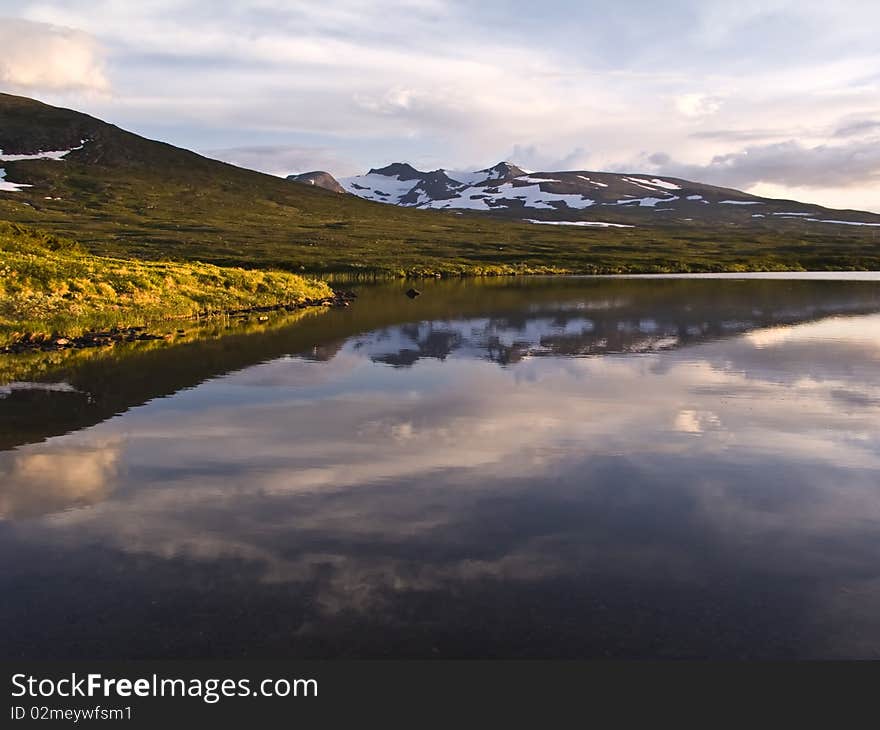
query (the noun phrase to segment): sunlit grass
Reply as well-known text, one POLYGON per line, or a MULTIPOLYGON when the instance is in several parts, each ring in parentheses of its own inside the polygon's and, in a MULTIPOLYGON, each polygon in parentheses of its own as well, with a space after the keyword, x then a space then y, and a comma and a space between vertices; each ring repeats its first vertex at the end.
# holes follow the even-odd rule
POLYGON ((287 272, 223 267, 199 262, 183 263, 144 261, 94 256, 83 251, 71 241, 15 224, 0 223, 0 343, 25 333, 60 333, 73 336, 93 328, 141 326, 161 320, 196 316, 206 312, 298 302, 308 298, 323 298, 333 294, 328 284, 287 272))

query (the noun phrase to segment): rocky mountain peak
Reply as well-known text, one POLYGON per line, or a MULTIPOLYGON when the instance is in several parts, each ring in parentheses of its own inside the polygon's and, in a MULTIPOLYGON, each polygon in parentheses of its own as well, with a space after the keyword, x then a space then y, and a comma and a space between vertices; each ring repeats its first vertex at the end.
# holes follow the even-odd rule
POLYGON ((409 180, 418 180, 422 178, 424 174, 420 172, 407 163, 398 163, 390 164, 382 168, 373 168, 368 171, 367 175, 381 175, 389 177, 396 177, 400 180, 404 181, 409 180))
POLYGON ((522 176, 527 174, 523 169, 507 161, 501 161, 495 165, 482 171, 487 173, 487 179, 504 180, 510 179, 522 176))
POLYGON ((311 185, 339 193, 345 193, 346 191, 332 175, 325 171, 313 171, 304 173, 288 175, 286 179, 293 182, 311 185))

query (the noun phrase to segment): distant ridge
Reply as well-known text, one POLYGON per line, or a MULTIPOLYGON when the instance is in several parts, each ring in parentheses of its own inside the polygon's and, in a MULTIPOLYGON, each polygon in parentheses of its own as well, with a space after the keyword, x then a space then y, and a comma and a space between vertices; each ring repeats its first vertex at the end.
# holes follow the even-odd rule
POLYGON ((880 225, 880 215, 857 211, 831 211, 822 206, 756 196, 739 190, 653 174, 629 174, 582 170, 529 172, 504 160, 491 167, 470 172, 451 172, 441 169, 423 173, 407 163, 397 163, 369 170, 366 174, 339 179, 339 184, 350 193, 369 200, 401 206, 425 209, 478 211, 532 222, 579 225, 646 225, 671 219, 685 222, 757 224, 796 219, 822 227, 839 226, 880 225))
POLYGON ((332 175, 325 171, 312 171, 304 173, 288 175, 286 179, 291 181, 314 186, 332 191, 338 193, 346 193, 346 191, 332 175))

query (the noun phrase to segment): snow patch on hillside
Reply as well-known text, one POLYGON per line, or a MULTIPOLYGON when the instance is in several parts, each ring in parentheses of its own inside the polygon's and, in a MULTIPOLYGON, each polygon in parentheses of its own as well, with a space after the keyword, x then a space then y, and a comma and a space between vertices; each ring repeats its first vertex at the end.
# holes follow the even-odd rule
POLYGON ((494 203, 496 199, 486 193, 482 187, 467 188, 455 198, 442 200, 427 200, 423 202, 419 201, 418 208, 434 209, 480 210, 487 211, 496 208, 504 208, 508 206, 500 204, 489 205, 490 202, 494 203))
POLYGON ((649 197, 617 200, 616 203, 609 203, 609 205, 626 205, 634 207, 653 207, 660 203, 671 202, 678 199, 677 195, 663 198, 649 197), (637 202, 639 206, 631 205, 637 202))
MULTIPOLYGON (((85 144, 85 140, 81 140, 81 144, 77 147, 65 150, 58 150, 41 152, 34 154, 3 154, 3 150, 0 148, 0 161, 5 162, 17 162, 31 160, 49 160, 62 161, 71 152, 77 150, 82 149, 85 144)), ((32 186, 27 184, 20 183, 16 183, 6 180, 6 170, 0 167, 0 192, 16 192, 32 186)))
POLYGON ((82 141, 80 145, 76 147, 64 150, 58 150, 41 152, 34 154, 3 154, 3 150, 0 148, 0 161, 6 162, 10 162, 32 160, 54 160, 58 161, 62 160, 71 152, 82 149, 86 141, 82 141))
POLYGON ((583 209, 594 205, 595 201, 576 194, 561 194, 542 191, 539 184, 521 185, 514 184, 525 178, 518 178, 513 182, 509 182, 496 186, 475 186, 464 189, 454 199, 432 201, 420 207, 439 209, 458 209, 489 210, 493 208, 506 207, 504 201, 521 201, 524 207, 555 210, 560 206, 552 203, 561 203, 572 209, 583 209))
POLYGON ((674 183, 657 178, 653 178, 649 180, 641 178, 631 177, 630 180, 646 185, 672 190, 680 190, 682 187, 674 183))
POLYGON ((625 177, 624 180, 629 183, 648 190, 654 191, 658 188, 670 190, 680 190, 682 186, 657 178, 648 179, 637 177, 625 177))
POLYGON ((6 173, 5 169, 0 168, 0 191, 5 192, 16 192, 31 186, 26 184, 21 184, 5 181, 6 173))
POLYGON ((632 228, 636 226, 631 225, 597 221, 547 221, 532 219, 526 219, 526 221, 534 224, 553 225, 570 226, 601 227, 606 228, 610 227, 619 228, 632 228))
POLYGON ((850 225, 859 226, 880 227, 880 223, 874 223, 850 221, 834 220, 811 218, 806 218, 807 221, 825 223, 829 224, 850 225))
POLYGON ((643 184, 638 180, 634 178, 624 178, 624 181, 630 184, 649 191, 654 192, 655 190, 654 186, 650 186, 643 184))

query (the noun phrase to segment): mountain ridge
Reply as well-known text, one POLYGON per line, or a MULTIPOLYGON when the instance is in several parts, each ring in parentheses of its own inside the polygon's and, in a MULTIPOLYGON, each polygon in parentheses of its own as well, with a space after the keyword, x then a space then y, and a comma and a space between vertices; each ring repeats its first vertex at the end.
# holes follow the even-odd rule
POLYGON ((505 161, 483 170, 451 174, 444 169, 422 172, 407 163, 393 163, 382 168, 373 168, 365 174, 338 179, 339 185, 352 194, 372 201, 424 209, 467 210, 537 222, 583 224, 600 224, 602 215, 610 215, 614 221, 624 220, 634 225, 647 223, 659 213, 676 215, 686 220, 718 218, 723 221, 736 220, 745 223, 770 216, 789 218, 803 217, 807 222, 841 225, 880 225, 880 214, 850 209, 841 210, 793 200, 762 197, 736 189, 650 173, 619 173, 589 170, 543 171, 528 172, 505 161), (832 220, 826 213, 841 214, 832 220))

